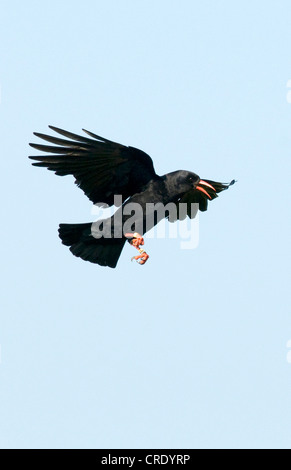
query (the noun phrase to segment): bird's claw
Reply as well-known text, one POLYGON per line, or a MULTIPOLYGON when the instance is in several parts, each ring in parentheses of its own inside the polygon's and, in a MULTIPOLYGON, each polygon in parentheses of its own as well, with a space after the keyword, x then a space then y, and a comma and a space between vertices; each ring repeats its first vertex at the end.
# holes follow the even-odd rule
POLYGON ((131 261, 135 260, 141 265, 145 264, 148 259, 149 259, 149 255, 142 249, 141 250, 140 245, 144 245, 144 240, 142 236, 138 233, 137 232, 133 233, 127 233, 124 235, 128 238, 129 238, 128 242, 138 250, 140 254, 132 257, 131 261))
POLYGON ((148 260, 149 256, 144 250, 140 250, 141 254, 133 257, 132 256, 131 261, 135 260, 141 265, 146 264, 144 263, 148 260))

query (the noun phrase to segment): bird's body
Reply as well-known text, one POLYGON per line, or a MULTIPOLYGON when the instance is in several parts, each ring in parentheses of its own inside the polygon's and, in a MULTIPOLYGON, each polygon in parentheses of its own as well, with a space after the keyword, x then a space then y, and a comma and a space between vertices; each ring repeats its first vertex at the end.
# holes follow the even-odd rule
POLYGON ((93 139, 81 136, 50 126, 54 130, 70 139, 66 140, 37 133, 34 134, 58 146, 30 144, 33 148, 54 154, 43 157, 29 157, 37 161, 34 165, 47 168, 62 176, 70 174, 75 177, 77 185, 82 189, 92 202, 99 205, 120 206, 112 217, 87 224, 60 224, 59 235, 63 243, 68 246, 74 255, 103 266, 115 267, 125 242, 133 232, 143 235, 166 216, 171 223, 187 215, 191 218, 195 217, 198 207, 204 212, 207 208, 207 201, 217 197, 217 193, 228 188, 230 184, 224 184, 201 179, 195 173, 182 170, 159 176, 155 172, 151 158, 145 153, 132 147, 126 147, 86 131, 93 139), (180 210, 184 207, 184 215, 180 210))

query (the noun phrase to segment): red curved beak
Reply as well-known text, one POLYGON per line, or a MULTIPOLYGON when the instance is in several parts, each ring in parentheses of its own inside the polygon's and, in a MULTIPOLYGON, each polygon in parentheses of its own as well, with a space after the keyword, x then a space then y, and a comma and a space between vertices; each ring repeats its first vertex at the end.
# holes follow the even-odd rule
POLYGON ((200 184, 196 186, 196 190, 197 189, 202 192, 211 200, 212 198, 206 190, 202 187, 199 185, 205 186, 211 188, 216 194, 216 191, 214 187, 208 183, 203 180, 200 180, 199 183, 200 184))

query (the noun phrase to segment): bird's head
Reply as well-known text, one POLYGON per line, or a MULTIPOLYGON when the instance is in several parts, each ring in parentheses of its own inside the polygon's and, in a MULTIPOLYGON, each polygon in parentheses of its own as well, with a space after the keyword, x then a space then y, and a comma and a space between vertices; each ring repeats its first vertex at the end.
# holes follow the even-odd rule
POLYGON ((210 200, 216 197, 216 190, 211 184, 206 181, 200 179, 198 175, 192 172, 183 170, 179 170, 166 175, 166 184, 169 192, 177 196, 181 196, 190 191, 196 191, 203 194, 205 198, 210 200))

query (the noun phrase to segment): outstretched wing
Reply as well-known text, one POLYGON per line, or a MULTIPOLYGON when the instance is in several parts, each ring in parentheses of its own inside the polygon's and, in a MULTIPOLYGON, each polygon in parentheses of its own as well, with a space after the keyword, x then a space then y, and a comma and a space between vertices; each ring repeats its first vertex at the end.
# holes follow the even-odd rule
POLYGON ((128 147, 101 137, 83 129, 91 138, 80 136, 49 125, 49 128, 71 140, 54 137, 39 133, 34 133, 37 137, 56 145, 29 144, 35 149, 49 153, 49 156, 30 156, 29 158, 38 161, 32 165, 46 168, 61 176, 68 175, 74 175, 76 183, 84 192, 93 203, 102 203, 110 206, 114 204, 114 195, 122 195, 123 200, 141 190, 150 180, 160 178, 155 172, 152 160, 149 155, 133 147, 128 147))

